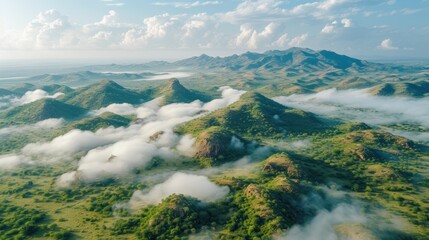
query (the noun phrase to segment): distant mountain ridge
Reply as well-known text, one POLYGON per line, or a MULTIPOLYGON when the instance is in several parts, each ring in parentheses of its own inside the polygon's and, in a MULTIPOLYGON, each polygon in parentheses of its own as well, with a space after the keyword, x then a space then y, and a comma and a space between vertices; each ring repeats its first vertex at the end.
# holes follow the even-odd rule
POLYGON ((190 58, 174 62, 172 65, 187 67, 221 68, 236 70, 269 69, 277 69, 287 67, 291 68, 302 67, 314 68, 318 70, 331 67, 339 69, 358 68, 369 66, 375 64, 343 55, 338 54, 334 52, 325 50, 317 51, 306 48, 291 48, 286 50, 274 50, 261 53, 247 52, 240 55, 234 55, 226 57, 211 57, 204 54, 200 56, 190 58))
MULTIPOLYGON (((62 74, 46 74, 34 76, 29 78, 30 81, 38 81, 56 83, 81 84, 86 84, 90 81, 98 81, 106 79, 113 80, 134 80, 143 79, 154 76, 159 75, 154 73, 146 72, 139 73, 125 72, 99 72, 89 71, 81 71, 62 74)), ((113 69, 109 71, 114 71, 113 69)))

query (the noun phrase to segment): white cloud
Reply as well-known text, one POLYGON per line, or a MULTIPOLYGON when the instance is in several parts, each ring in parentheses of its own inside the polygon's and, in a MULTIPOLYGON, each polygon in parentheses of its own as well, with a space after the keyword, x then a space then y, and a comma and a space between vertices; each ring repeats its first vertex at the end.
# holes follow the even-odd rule
POLYGON ((334 30, 334 25, 328 24, 326 25, 325 25, 323 29, 322 28, 321 33, 332 33, 334 30))
POLYGON ((343 18, 341 21, 341 24, 342 22, 344 28, 348 28, 352 26, 352 22, 351 20, 347 18, 343 18))
POLYGON ((3 137, 12 134, 20 133, 24 132, 41 130, 45 131, 47 129, 53 128, 57 128, 63 125, 64 121, 63 119, 59 119, 51 118, 53 119, 48 119, 38 122, 34 124, 28 125, 14 126, 3 128, 0 129, 0 137, 3 137))
POLYGON ((97 110, 92 111, 91 113, 95 115, 99 115, 106 112, 111 112, 120 115, 129 115, 136 114, 136 110, 134 106, 130 104, 126 103, 123 103, 119 104, 112 104, 106 107, 101 108, 97 110))
MULTIPOLYGON (((160 47, 161 46, 167 46, 171 43, 171 39, 180 39, 181 33, 182 28, 185 15, 171 15, 166 13, 164 14, 158 15, 146 18, 143 21, 143 26, 134 27, 128 30, 122 34, 122 39, 120 45, 127 48, 132 48, 141 47, 141 45, 145 45, 150 42, 154 46, 160 47)), ((174 44, 179 44, 180 46, 180 41, 174 44)))
POLYGON ((426 127, 429 127, 429 100, 427 99, 418 99, 398 97, 390 97, 372 96, 367 93, 369 89, 357 90, 354 89, 350 90, 338 91, 335 89, 328 89, 315 94, 303 95, 293 95, 286 97, 276 97, 275 100, 284 105, 301 109, 308 111, 333 117, 343 118, 373 124, 403 123, 408 122, 420 124, 426 127), (395 108, 390 107, 395 105, 395 108))
POLYGON ((308 33, 307 33, 297 36, 290 41, 288 45, 292 47, 298 47, 302 45, 302 43, 306 41, 308 36, 308 33))
POLYGON ((39 89, 38 89, 31 91, 27 91, 22 97, 13 99, 11 101, 13 105, 21 105, 30 103, 41 99, 48 98, 56 98, 65 94, 59 92, 52 95, 49 95, 46 91, 39 89))
POLYGON ((89 182, 111 176, 120 176, 131 173, 135 168, 144 168, 154 157, 158 156, 166 160, 173 159, 180 155, 191 156, 194 150, 193 146, 195 139, 190 136, 177 136, 172 129, 179 124, 193 119, 199 116, 204 112, 212 111, 226 106, 236 101, 244 91, 235 90, 228 87, 221 87, 222 97, 205 104, 200 101, 195 101, 191 103, 179 103, 171 104, 160 107, 155 103, 159 101, 152 101, 133 108, 129 105, 115 104, 94 112, 99 113, 108 110, 112 110, 118 113, 137 113, 138 117, 143 117, 140 121, 126 128, 111 128, 101 129, 94 133, 89 131, 73 130, 48 142, 34 143, 26 145, 22 151, 23 156, 27 156, 50 162, 70 159, 78 153, 85 154, 80 160, 75 174, 68 173, 63 177, 70 183, 80 180, 89 182), (153 139, 153 134, 160 134, 157 138, 153 139), (70 176, 75 176, 74 181, 70 181, 70 176))
POLYGON ((26 163, 30 163, 29 160, 21 156, 15 155, 2 155, 4 156, 0 156, 0 169, 10 170, 22 164, 26 163))
POLYGON ((56 181, 57 186, 60 188, 68 188, 77 181, 75 180, 78 179, 77 172, 75 171, 72 172, 66 173, 61 175, 56 181))
POLYGON ((99 32, 98 32, 92 36, 91 40, 94 40, 95 42, 102 41, 106 41, 110 40, 111 36, 112 36, 112 32, 111 31, 109 32, 105 31, 101 31, 99 32))
POLYGON ((261 21, 265 21, 268 19, 279 18, 284 17, 287 13, 286 9, 281 8, 282 1, 274 0, 244 0, 232 11, 218 14, 218 18, 225 21, 233 23, 240 22, 245 22, 249 23, 250 19, 254 20, 257 19, 261 21))
POLYGON ((165 198, 173 194, 181 194, 199 199, 200 200, 210 202, 220 200, 226 197, 229 192, 229 188, 226 186, 219 186, 211 182, 206 176, 202 176, 177 172, 164 182, 153 187, 148 193, 144 193, 141 191, 135 191, 130 201, 132 206, 136 206, 154 204, 158 204, 165 198))
MULTIPOLYGON (((334 33, 336 30, 337 29, 341 27, 341 24, 340 27, 337 20, 335 20, 330 23, 326 24, 322 30, 321 29, 321 33, 329 34, 330 33, 334 33)), ((342 27, 346 28, 350 28, 352 24, 351 20, 346 18, 343 18, 341 21, 342 27)))
POLYGON ((319 1, 304 3, 296 6, 289 12, 293 15, 297 15, 304 16, 308 15, 317 18, 333 18, 330 14, 331 11, 336 8, 347 3, 352 2, 349 0, 325 0, 323 1, 319 1))
POLYGON ((288 35, 286 32, 285 34, 281 35, 277 40, 273 42, 273 46, 282 48, 286 47, 286 45, 288 41, 289 40, 288 35))
POLYGON ((398 48, 393 45, 393 41, 389 38, 384 40, 383 40, 378 47, 379 49, 386 50, 397 50, 398 48))
POLYGON ((159 6, 171 6, 177 8, 185 8, 185 9, 197 7, 212 5, 217 5, 222 4, 222 1, 197 1, 193 2, 156 2, 152 3, 152 5, 159 6))
POLYGON ((324 210, 320 210, 316 216, 308 223, 302 226, 300 225, 295 225, 290 229, 288 230, 286 235, 284 239, 287 240, 316 239, 323 239, 332 240, 341 239, 341 236, 335 231, 335 226, 339 224, 352 224, 365 223, 367 220, 361 212, 359 208, 349 204, 341 204, 335 208, 331 211, 324 210))
POLYGON ((287 40, 287 35, 284 34, 278 38, 279 32, 276 31, 278 27, 274 22, 270 22, 259 32, 249 25, 245 24, 240 26, 240 32, 237 36, 234 41, 234 45, 238 47, 250 49, 266 48, 276 44, 286 44, 283 42, 287 40))
POLYGON ((50 49, 54 49, 67 47, 65 43, 73 42, 73 36, 67 33, 71 29, 71 25, 68 21, 67 17, 60 14, 57 10, 52 9, 44 12, 39 13, 35 18, 28 23, 19 39, 17 47, 22 48, 50 49))
POLYGON ((111 128, 102 129, 94 133, 89 131, 83 131, 75 129, 69 132, 64 135, 54 138, 52 141, 43 143, 32 143, 27 145, 23 148, 22 152, 27 155, 41 155, 61 157, 61 156, 74 154, 79 152, 86 151, 101 146, 113 143, 119 140, 123 137, 131 135, 126 130, 122 128, 115 129, 111 128))
POLYGON ((101 178, 112 176, 119 176, 129 174, 132 170, 146 166, 155 156, 161 156, 164 158, 174 156, 168 148, 159 148, 154 144, 145 142, 143 139, 135 138, 127 140, 122 140, 104 148, 99 148, 89 151, 79 162, 79 167, 77 172, 81 174, 82 180, 91 182, 101 178))
POLYGON ((117 7, 122 6, 126 5, 123 3, 118 3, 120 2, 116 3, 106 3, 107 6, 119 6, 117 7))

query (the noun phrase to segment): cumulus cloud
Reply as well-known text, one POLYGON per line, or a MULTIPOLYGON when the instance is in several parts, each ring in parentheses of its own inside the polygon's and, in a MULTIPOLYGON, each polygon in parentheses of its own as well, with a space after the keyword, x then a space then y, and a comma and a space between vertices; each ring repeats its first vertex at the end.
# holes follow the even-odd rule
POLYGON ((373 96, 367 93, 369 89, 357 90, 349 90, 339 91, 335 89, 328 89, 315 94, 303 95, 293 95, 286 97, 276 97, 274 100, 284 105, 297 108, 331 117, 335 117, 374 124, 402 123, 407 122, 421 124, 422 126, 429 127, 429 103, 429 99, 419 99, 399 97, 391 97, 373 96), (395 106, 393 109, 391 106, 395 106))
POLYGON ((135 191, 130 201, 132 206, 136 206, 160 203, 163 199, 173 194, 181 194, 199 199, 200 200, 210 202, 222 199, 229 193, 229 188, 226 186, 219 186, 211 182, 206 176, 202 176, 177 172, 164 182, 156 185, 147 193, 140 191, 135 191))
POLYGON ((352 26, 352 24, 351 20, 347 18, 343 18, 341 21, 341 24, 342 22, 344 28, 348 28, 352 26))
POLYGON ((110 128, 98 130, 98 131, 94 133, 89 131, 84 131, 76 129, 72 130, 64 135, 54 138, 51 142, 33 143, 29 144, 25 146, 22 150, 23 153, 29 155, 39 155, 63 157, 77 153, 87 151, 96 147, 97 147, 113 143, 123 138, 131 135, 130 131, 123 128, 119 128, 115 129, 110 127, 110 128))
POLYGON ((297 36, 291 40, 288 44, 289 46, 294 47, 298 47, 302 45, 302 43, 306 41, 308 37, 308 33, 307 33, 297 36))
POLYGON ((333 33, 340 29, 341 27, 345 28, 349 28, 353 25, 352 24, 351 20, 347 18, 343 18, 342 20, 341 18, 341 24, 336 20, 335 20, 330 23, 326 24, 322 30, 321 29, 321 33, 330 34, 328 33, 333 33))
POLYGON ((277 26, 273 21, 267 25, 259 32, 251 27, 250 25, 246 24, 240 26, 240 32, 235 39, 235 46, 242 47, 250 49, 257 49, 261 47, 265 47, 273 45, 273 41, 280 40, 275 38, 280 34, 276 32, 277 26))
POLYGON ((11 100, 14 105, 21 105, 26 104, 45 98, 56 98, 65 94, 60 92, 50 95, 45 91, 40 89, 37 89, 33 91, 27 91, 22 97, 13 99, 11 100))
POLYGON ((112 145, 102 148, 93 149, 79 161, 79 167, 77 171, 81 174, 82 180, 91 182, 96 180, 101 177, 120 176, 125 174, 129 174, 132 170, 146 166, 155 156, 159 156, 163 158, 173 158, 174 156, 168 148, 159 148, 154 144, 149 143, 136 137, 135 139, 125 140, 117 142, 112 145))
POLYGON ((44 12, 39 13, 35 18, 28 23, 23 32, 18 43, 20 47, 26 48, 47 49, 45 48, 51 49, 62 48, 66 47, 67 43, 72 42, 74 37, 70 34, 69 30, 71 30, 71 25, 66 17, 62 15, 55 9, 51 9, 44 12))
MULTIPOLYGON (((338 19, 338 25, 328 24, 315 32, 309 34, 316 33, 323 29, 322 33, 333 33, 337 29, 349 28, 353 26, 350 16, 362 10, 363 2, 350 0, 323 0, 300 3, 290 3, 279 0, 245 0, 236 2, 236 7, 230 11, 224 12, 187 14, 163 14, 146 16, 142 21, 129 22, 121 19, 118 11, 110 10, 96 21, 83 24, 78 24, 64 16, 56 10, 50 10, 42 12, 29 22, 26 28, 21 30, 14 30, 4 29, 0 35, 0 48, 7 50, 16 49, 25 50, 29 49, 46 50, 56 49, 67 50, 85 50, 92 49, 114 51, 127 49, 140 50, 151 50, 155 51, 161 49, 171 54, 170 49, 191 49, 195 52, 210 49, 225 49, 225 45, 231 50, 237 51, 237 46, 246 49, 266 50, 275 48, 299 45, 298 37, 293 40, 288 39, 285 29, 289 29, 290 24, 302 23, 303 32, 314 31, 307 26, 315 26, 320 20, 324 21, 338 19), (279 26, 271 33, 268 27, 271 22, 279 26)), ((188 9, 198 7, 219 5, 223 1, 159 1, 151 4, 158 6, 169 6, 188 9)), ((415 9, 404 8, 393 11, 398 15, 416 13, 415 9)), ((115 7, 123 5, 123 1, 103 1, 104 5, 115 7)), ((365 36, 380 36, 370 34, 371 30, 367 29, 365 36)), ((369 47, 371 43, 361 42, 361 46, 369 47)), ((339 41, 348 36, 333 39, 339 41)), ((287 32, 294 35, 299 33, 287 32)))
POLYGON ((395 46, 394 47, 393 41, 389 38, 384 40, 383 40, 378 47, 379 49, 386 50, 396 50, 399 48, 395 46))

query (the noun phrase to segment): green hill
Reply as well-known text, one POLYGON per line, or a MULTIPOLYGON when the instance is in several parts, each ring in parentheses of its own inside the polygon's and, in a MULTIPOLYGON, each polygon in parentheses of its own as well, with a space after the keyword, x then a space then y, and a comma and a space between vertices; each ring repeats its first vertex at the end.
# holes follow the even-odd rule
POLYGON ((43 87, 39 88, 45 91, 50 94, 53 94, 61 92, 62 93, 66 94, 70 93, 74 91, 73 89, 67 86, 63 85, 56 84, 52 84, 52 85, 41 86, 43 87))
POLYGON ((16 107, 3 113, 0 115, 2 120, 6 125, 11 124, 34 123, 43 120, 51 118, 60 118, 71 119, 76 118, 84 114, 86 110, 82 108, 64 103, 54 99, 46 98, 31 103, 16 107))
POLYGON ((378 85, 371 89, 370 93, 373 95, 384 96, 400 96, 419 97, 423 97, 429 94, 429 81, 418 81, 418 82, 396 83, 386 83, 378 85))
POLYGON ((118 127, 122 127, 127 126, 131 123, 132 119, 128 117, 121 116, 110 112, 103 113, 103 114, 89 118, 84 119, 74 124, 69 128, 74 129, 79 129, 84 130, 95 131, 101 128, 106 128, 110 126, 117 128, 118 127))
POLYGON ((210 97, 206 96, 206 95, 189 90, 182 85, 181 84, 178 79, 170 79, 167 83, 160 91, 157 95, 162 96, 163 98, 162 105, 164 105, 172 103, 188 103, 196 100, 200 100, 204 102, 209 101, 210 97))
POLYGON ((28 83, 25 83, 18 85, 9 89, 11 91, 19 95, 23 95, 28 91, 35 90, 36 88, 36 86, 32 84, 28 83))
POLYGON ((136 233, 139 239, 178 239, 179 236, 184 236, 189 235, 200 229, 204 225, 209 225, 211 219, 202 202, 196 199, 182 195, 173 194, 162 201, 159 205, 149 208, 146 214, 144 214, 140 220, 141 224, 137 229, 136 233))
POLYGON ((15 94, 13 92, 6 89, 0 88, 0 97, 8 96, 13 95, 15 94))
POLYGON ((109 105, 115 103, 124 103, 137 104, 142 102, 142 100, 146 98, 141 94, 137 92, 127 89, 112 81, 107 80, 103 80, 96 84, 91 85, 77 90, 61 98, 64 101, 70 104, 78 106, 83 108, 90 109, 98 109, 109 105))
MULTIPOLYGON (((209 166, 218 165, 230 161, 238 159, 241 156, 245 155, 246 152, 244 148, 239 148, 233 147, 231 143, 233 138, 239 139, 233 134, 227 130, 221 128, 221 127, 214 126, 207 129, 198 135, 196 140, 194 157, 197 158, 202 166, 209 166)), ((244 142, 241 138, 240 142, 244 142)))
POLYGON ((284 136, 288 133, 300 133, 318 130, 324 127, 323 122, 311 113, 296 109, 288 108, 258 93, 249 92, 242 95, 239 101, 223 109, 221 109, 202 117, 189 122, 179 127, 178 132, 189 133, 196 136, 210 127, 217 126, 230 132, 235 135, 250 139, 267 138, 279 138, 284 136))

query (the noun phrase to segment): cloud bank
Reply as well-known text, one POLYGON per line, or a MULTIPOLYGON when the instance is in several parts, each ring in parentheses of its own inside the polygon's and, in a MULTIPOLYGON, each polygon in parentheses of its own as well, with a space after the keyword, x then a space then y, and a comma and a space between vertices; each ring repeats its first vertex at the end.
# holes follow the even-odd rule
POLYGON ((293 226, 287 233, 284 239, 287 240, 316 239, 337 240, 345 238, 339 234, 335 229, 336 225, 343 224, 364 224, 367 220, 363 215, 360 209, 350 204, 345 204, 343 203, 336 207, 331 211, 325 210, 327 209, 320 210, 318 214, 308 223, 302 226, 298 225, 293 226))
POLYGON ((60 92, 50 95, 45 91, 40 89, 35 89, 37 90, 27 91, 23 96, 19 97, 9 96, 5 96, 0 98, 0 109, 4 109, 6 108, 18 106, 26 104, 37 101, 38 100, 46 98, 56 98, 61 96, 65 94, 60 92))
POLYGON ((315 94, 303 95, 293 95, 285 97, 275 97, 274 100, 286 106, 297 108, 331 117, 335 117, 374 124, 407 123, 416 123, 429 128, 429 100, 425 98, 421 99, 398 97, 389 97, 373 96, 367 93, 368 89, 360 90, 349 90, 339 91, 335 89, 328 89, 315 94))
POLYGON ((210 202, 222 199, 229 193, 229 188, 226 186, 221 187, 211 182, 206 176, 202 176, 177 172, 164 182, 156 185, 147 193, 143 193, 142 191, 135 191, 129 203, 133 206, 137 206, 153 204, 158 204, 165 198, 173 194, 181 194, 193 197, 203 201, 210 202))
POLYGON ((127 104, 114 104, 93 113, 99 114, 105 111, 112 111, 118 113, 136 114, 140 119, 132 125, 126 128, 111 128, 101 129, 95 132, 77 130, 73 130, 48 142, 35 143, 29 144, 23 148, 22 153, 26 156, 37 156, 48 161, 57 161, 63 159, 69 159, 79 153, 86 154, 79 160, 77 170, 73 172, 67 173, 58 180, 58 185, 64 187, 78 181, 92 182, 113 176, 121 176, 132 173, 136 169, 145 168, 156 156, 170 162, 182 156, 193 156, 195 139, 189 135, 179 136, 173 132, 173 128, 180 124, 228 105, 238 100, 243 91, 239 91, 228 87, 221 87, 222 98, 206 103, 199 101, 188 103, 176 103, 159 107, 156 100, 135 107, 127 104))
POLYGON ((13 134, 27 132, 29 131, 42 130, 57 128, 61 127, 64 123, 64 119, 59 119, 51 118, 53 119, 48 119, 29 125, 18 126, 14 126, 3 128, 0 129, 0 137, 4 137, 13 134))

